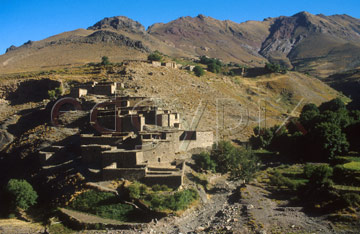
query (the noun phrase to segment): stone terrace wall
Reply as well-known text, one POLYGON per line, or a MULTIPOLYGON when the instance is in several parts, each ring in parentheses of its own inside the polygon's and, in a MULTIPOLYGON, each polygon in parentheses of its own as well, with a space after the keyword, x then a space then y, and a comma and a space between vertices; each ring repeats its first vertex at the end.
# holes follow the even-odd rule
POLYGON ((176 188, 182 185, 183 176, 180 174, 178 175, 160 175, 156 176, 152 175, 151 176, 147 176, 142 180, 145 184, 149 185, 153 185, 158 184, 162 185, 164 184, 172 188, 176 188))
POLYGON ((146 168, 118 168, 114 169, 110 168, 109 169, 105 168, 102 172, 102 176, 103 180, 107 181, 109 180, 113 180, 117 178, 123 178, 127 180, 140 180, 145 177, 146 172, 145 169, 146 168))

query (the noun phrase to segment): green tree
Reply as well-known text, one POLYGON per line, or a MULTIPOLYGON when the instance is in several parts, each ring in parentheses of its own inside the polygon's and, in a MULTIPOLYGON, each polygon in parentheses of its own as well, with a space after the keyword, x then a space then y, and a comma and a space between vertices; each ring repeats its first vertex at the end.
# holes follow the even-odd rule
POLYGON ((245 181, 249 181, 254 178, 253 177, 255 173, 259 170, 259 163, 258 159, 254 153, 250 150, 238 149, 235 151, 233 163, 230 168, 230 179, 234 180, 241 179, 245 181))
POLYGON ((249 141, 253 149, 265 149, 270 145, 272 140, 274 136, 274 134, 283 134, 283 132, 285 128, 281 128, 279 129, 279 126, 274 126, 270 128, 265 129, 265 128, 262 129, 257 126, 252 130, 254 131, 254 135, 250 137, 249 141), (277 132, 278 128, 279 130, 281 132, 277 132))
POLYGON ((346 127, 345 131, 346 137, 349 142, 349 150, 360 152, 360 134, 359 136, 360 130, 360 122, 356 122, 358 123, 354 123, 346 127))
POLYGON ((349 116, 349 114, 347 110, 345 109, 340 109, 336 111, 324 110, 318 117, 317 115, 316 122, 318 123, 325 122, 329 122, 335 124, 341 128, 342 129, 343 129, 348 126, 351 122, 352 120, 349 116))
POLYGON ((314 130, 310 134, 309 140, 314 144, 312 144, 314 148, 310 149, 315 153, 319 153, 322 158, 326 160, 334 158, 337 155, 347 152, 349 144, 344 133, 342 133, 341 128, 337 125, 333 123, 327 122, 321 122, 315 126, 314 130))
POLYGON ((162 59, 162 54, 161 56, 160 52, 156 51, 153 53, 152 53, 148 56, 148 60, 151 61, 161 61, 162 59))
POLYGON ((228 141, 221 141, 216 144, 214 144, 211 153, 211 159, 215 161, 216 165, 216 171, 222 173, 227 173, 230 169, 232 165, 234 162, 236 148, 228 141))
POLYGON ((318 108, 315 104, 310 103, 305 105, 304 106, 300 115, 299 122, 300 120, 300 122, 306 130, 308 130, 314 127, 316 119, 319 116, 320 112, 318 108))
POLYGON ((216 163, 211 159, 210 154, 206 152, 201 152, 203 153, 193 155, 193 158, 197 167, 203 170, 209 170, 213 172, 216 172, 216 163))
POLYGON ((199 77, 204 75, 205 73, 202 67, 198 66, 195 66, 193 70, 195 74, 195 75, 199 77))
POLYGON ((221 141, 217 143, 219 144, 214 144, 213 148, 211 152, 211 157, 216 163, 216 171, 222 173, 230 173, 230 179, 236 180, 238 179, 242 179, 246 181, 250 181, 256 171, 258 171, 259 167, 258 161, 256 155, 251 151, 247 150, 233 146, 229 141, 221 141))
POLYGON ((17 207, 27 210, 30 206, 35 205, 37 200, 38 196, 36 192, 31 185, 26 181, 24 180, 10 179, 6 187, 6 191, 7 191, 11 198, 12 206, 14 209, 17 207))
POLYGON ((343 101, 339 98, 335 98, 327 102, 322 103, 319 107, 319 109, 321 112, 328 111, 326 110, 336 112, 341 109, 346 109, 346 107, 343 101))
POLYGON ((107 65, 111 64, 108 57, 106 56, 104 56, 100 59, 102 60, 101 63, 103 65, 107 65))

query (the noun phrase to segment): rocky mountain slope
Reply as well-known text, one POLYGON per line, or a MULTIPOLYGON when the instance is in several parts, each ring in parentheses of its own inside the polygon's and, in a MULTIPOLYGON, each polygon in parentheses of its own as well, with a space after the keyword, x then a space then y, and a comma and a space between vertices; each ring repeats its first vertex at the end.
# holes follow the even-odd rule
POLYGON ((71 64, 82 64, 99 60, 102 56, 107 55, 113 61, 119 62, 125 59, 144 59, 150 51, 158 50, 169 56, 195 58, 201 55, 219 58, 227 62, 235 62, 250 66, 263 66, 266 61, 277 62, 298 71, 308 72, 319 77, 324 77, 342 71, 356 68, 360 66, 360 20, 347 15, 335 15, 331 16, 315 15, 305 12, 301 12, 289 17, 282 16, 275 18, 268 18, 262 21, 248 21, 240 24, 229 20, 222 21, 201 15, 194 17, 182 17, 168 23, 158 23, 151 26, 146 30, 141 24, 123 16, 103 19, 87 29, 81 29, 64 33, 36 42, 29 41, 20 47, 11 46, 4 55, 0 55, 0 73, 8 73, 25 70, 43 69, 71 64))

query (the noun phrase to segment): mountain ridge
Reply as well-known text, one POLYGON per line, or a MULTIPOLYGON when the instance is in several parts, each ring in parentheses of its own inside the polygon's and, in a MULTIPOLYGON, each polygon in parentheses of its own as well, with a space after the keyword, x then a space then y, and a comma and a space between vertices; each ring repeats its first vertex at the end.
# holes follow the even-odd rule
MULTIPOLYGON (((239 23, 229 20, 220 20, 200 14, 194 17, 180 17, 167 23, 154 23, 146 29, 142 24, 125 16, 107 17, 86 28, 63 33, 35 42, 29 41, 18 47, 12 46, 8 48, 6 53, 0 56, 0 73, 12 69, 6 67, 13 63, 13 67, 29 62, 23 57, 48 57, 51 52, 51 47, 66 41, 73 50, 73 55, 67 59, 76 63, 92 62, 99 59, 99 53, 103 47, 112 47, 118 54, 109 53, 109 57, 114 61, 121 61, 130 57, 117 55, 123 51, 125 55, 140 46, 140 53, 134 52, 135 57, 146 59, 146 53, 157 50, 172 57, 185 57, 191 59, 204 55, 210 57, 215 57, 227 62, 234 62, 253 67, 263 66, 267 61, 278 63, 291 69, 309 73, 319 77, 326 77, 335 73, 358 68, 360 64, 360 57, 356 55, 360 50, 360 19, 355 18, 344 14, 327 16, 321 14, 315 15, 304 11, 290 16, 281 16, 273 18, 266 18, 262 21, 248 21, 239 23), (103 32, 97 34, 104 36, 95 43, 100 49, 89 48, 85 43, 89 41, 88 36, 99 31, 103 32), (86 49, 86 54, 80 54, 86 49), (121 42, 125 38, 125 42, 121 42)), ((65 58, 58 62, 58 66, 64 63, 65 58)), ((41 63, 46 64, 46 61, 36 58, 41 63)))

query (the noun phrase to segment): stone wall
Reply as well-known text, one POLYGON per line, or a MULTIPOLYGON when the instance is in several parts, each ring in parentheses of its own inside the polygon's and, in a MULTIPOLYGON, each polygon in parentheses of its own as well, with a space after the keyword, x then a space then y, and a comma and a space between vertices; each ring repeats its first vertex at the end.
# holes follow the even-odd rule
POLYGON ((177 138, 178 136, 177 147, 177 152, 183 152, 188 151, 192 149, 199 148, 205 148, 210 147, 213 145, 214 139, 213 132, 211 131, 201 131, 203 132, 197 131, 190 131, 189 130, 187 134, 185 134, 186 131, 182 132, 176 132, 175 134, 177 138))
POLYGON ((152 66, 156 67, 160 67, 161 66, 161 62, 157 61, 153 61, 151 62, 152 66))
POLYGON ((136 165, 142 163, 143 161, 143 152, 139 151, 127 151, 116 150, 112 151, 108 151, 102 152, 102 167, 104 168, 112 164, 112 163, 116 163, 118 169, 119 168, 129 168, 136 167, 136 165))
POLYGON ((101 163, 101 152, 112 149, 111 148, 111 146, 105 145, 83 145, 81 146, 82 154, 82 162, 85 163, 95 163, 100 165, 101 163))
POLYGON ((127 180, 140 180, 145 177, 146 172, 145 168, 115 168, 117 169, 109 168, 104 168, 102 171, 102 179, 105 181, 112 180, 116 179, 123 178, 127 180))
POLYGON ((177 152, 176 146, 178 145, 173 143, 175 142, 164 140, 159 141, 156 141, 156 144, 154 145, 149 142, 146 146, 146 144, 143 145, 143 149, 144 161, 148 161, 147 162, 152 164, 157 163, 163 163, 168 162, 168 163, 172 162, 175 158, 175 152, 177 152))
POLYGON ((95 85, 93 88, 92 94, 93 93, 97 95, 111 95, 115 94, 116 88, 116 84, 114 83, 115 84, 101 85, 95 85))
POLYGON ((107 135, 96 136, 88 134, 84 134, 82 135, 81 136, 81 144, 84 145, 96 144, 97 145, 109 145, 114 146, 118 145, 122 142, 123 138, 122 136, 113 136, 109 134, 107 135))
POLYGON ((163 175, 155 176, 153 175, 144 177, 142 181, 144 183, 150 186, 153 185, 158 184, 162 185, 164 184, 172 188, 177 188, 182 185, 182 182, 183 178, 181 174, 177 175, 163 175))

